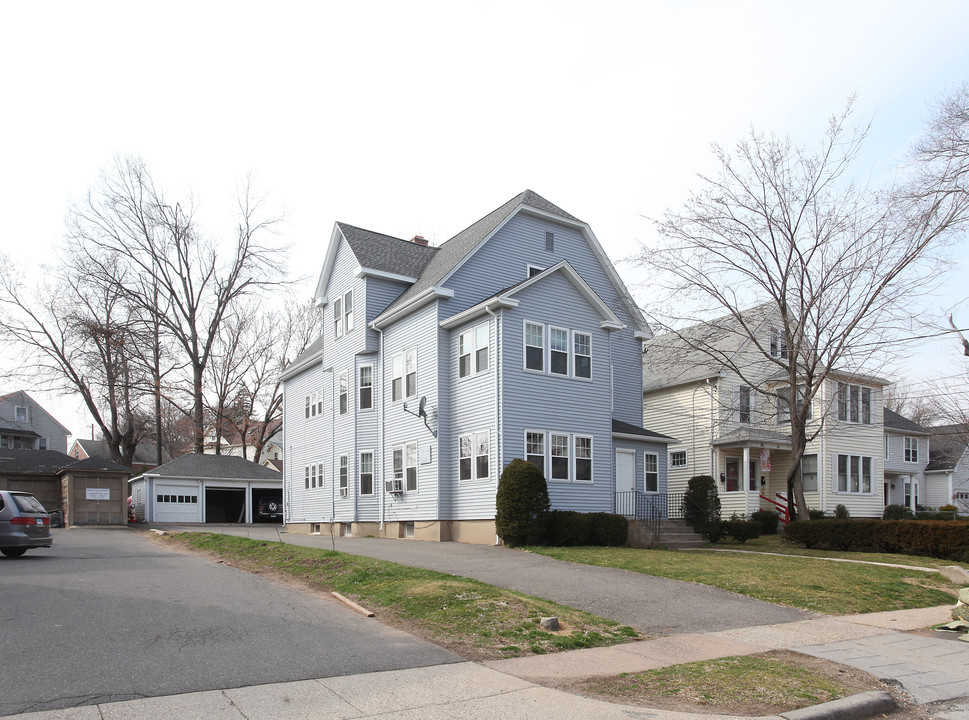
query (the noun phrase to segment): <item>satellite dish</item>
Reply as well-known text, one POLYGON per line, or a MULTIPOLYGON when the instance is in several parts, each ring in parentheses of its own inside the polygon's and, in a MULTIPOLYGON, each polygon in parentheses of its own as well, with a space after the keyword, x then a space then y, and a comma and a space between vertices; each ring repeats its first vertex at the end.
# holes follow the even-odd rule
POLYGON ((426 406, 426 396, 421 396, 419 403, 418 416, 422 418, 427 418, 427 413, 425 408, 426 406))

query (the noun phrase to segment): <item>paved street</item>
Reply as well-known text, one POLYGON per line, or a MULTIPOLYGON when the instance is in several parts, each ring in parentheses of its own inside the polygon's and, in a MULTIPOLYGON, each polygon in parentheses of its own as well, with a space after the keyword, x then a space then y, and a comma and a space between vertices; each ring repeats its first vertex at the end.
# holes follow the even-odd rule
POLYGON ((169 551, 128 530, 91 529, 56 530, 52 550, 35 550, 16 560, 0 558, 0 608, 3 666, 0 676, 0 715, 173 694, 452 663, 462 659, 437 647, 358 615, 325 594, 318 596, 188 554, 169 551))

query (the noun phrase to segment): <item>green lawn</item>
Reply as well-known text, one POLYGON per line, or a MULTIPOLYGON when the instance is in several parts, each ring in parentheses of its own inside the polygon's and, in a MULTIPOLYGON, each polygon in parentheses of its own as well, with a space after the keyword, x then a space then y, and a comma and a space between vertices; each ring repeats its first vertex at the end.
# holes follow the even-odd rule
MULTIPOLYGON (((871 565, 832 562, 819 559, 740 553, 729 553, 706 550, 690 551, 646 550, 630 548, 580 547, 574 548, 531 547, 527 550, 562 560, 618 568, 650 575, 705 584, 763 600, 828 614, 837 615, 915 608, 954 603, 958 588, 937 574, 871 565)), ((860 553, 839 553, 859 559, 872 557, 860 553)), ((915 558, 909 558, 909 564, 918 565, 915 558)), ((755 549, 748 542, 743 549, 755 549)))
POLYGON ((782 535, 771 535, 758 538, 741 543, 725 538, 710 546, 711 549, 715 548, 765 552, 816 557, 826 557, 897 564, 938 569, 944 566, 958 564, 953 561, 930 557, 885 553, 866 553, 810 549, 785 543, 782 535))
POLYGON ((292 581, 315 590, 336 591, 374 611, 381 621, 433 640, 470 659, 481 660, 623 643, 639 636, 632 628, 565 606, 465 578, 332 551, 207 533, 177 533, 158 540, 213 556, 242 569, 292 581), (540 617, 559 616, 563 630, 553 634, 539 628, 540 617))

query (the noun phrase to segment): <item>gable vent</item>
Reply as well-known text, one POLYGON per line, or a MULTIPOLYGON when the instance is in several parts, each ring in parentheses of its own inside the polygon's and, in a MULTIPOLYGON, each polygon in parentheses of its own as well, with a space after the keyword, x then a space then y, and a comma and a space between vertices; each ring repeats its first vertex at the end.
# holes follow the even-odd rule
POLYGON ((554 233, 551 231, 546 231, 545 236, 545 247, 546 251, 550 252, 554 252, 554 233))

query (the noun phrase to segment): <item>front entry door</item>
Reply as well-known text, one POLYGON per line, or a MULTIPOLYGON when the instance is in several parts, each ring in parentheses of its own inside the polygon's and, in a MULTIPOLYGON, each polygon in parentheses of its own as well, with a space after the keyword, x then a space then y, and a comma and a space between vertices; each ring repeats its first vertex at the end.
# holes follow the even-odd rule
POLYGON ((616 514, 628 516, 635 516, 636 512, 635 479, 635 451, 629 451, 617 450, 615 455, 616 479, 616 514))

